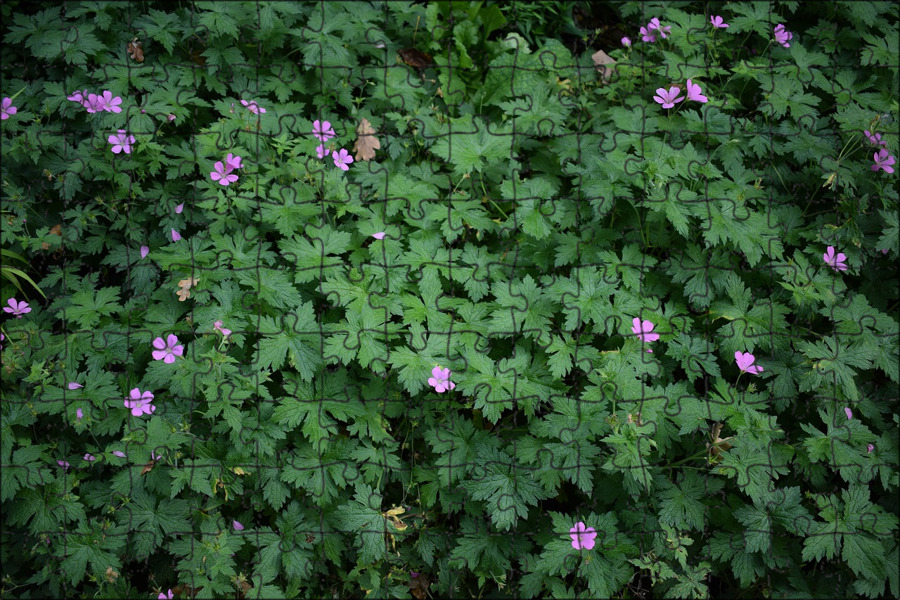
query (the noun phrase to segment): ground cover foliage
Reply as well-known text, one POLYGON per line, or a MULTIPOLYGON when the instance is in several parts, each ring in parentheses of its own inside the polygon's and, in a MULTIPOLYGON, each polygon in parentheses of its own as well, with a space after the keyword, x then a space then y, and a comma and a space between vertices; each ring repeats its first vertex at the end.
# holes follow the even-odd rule
POLYGON ((4 3, 2 10, 2 298, 2 584, 8 597, 384 598, 467 597, 898 597, 898 352, 897 283, 898 11, 890 2, 541 3, 445 2, 4 3))

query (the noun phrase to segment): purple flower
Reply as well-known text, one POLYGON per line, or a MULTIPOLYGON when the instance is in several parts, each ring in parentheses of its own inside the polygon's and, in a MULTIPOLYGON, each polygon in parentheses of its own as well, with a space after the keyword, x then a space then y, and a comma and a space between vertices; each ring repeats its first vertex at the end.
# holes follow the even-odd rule
POLYGON ((226 157, 225 164, 228 170, 229 171, 243 167, 242 162, 242 158, 229 153, 226 157))
POLYGON ((152 414, 157 408, 151 404, 155 396, 149 391, 142 392, 137 388, 130 390, 130 399, 124 399, 124 407, 131 409, 132 415, 138 417, 144 414, 152 414))
POLYGON ((85 97, 88 93, 87 90, 82 91, 77 89, 73 94, 67 97, 67 100, 77 102, 83 105, 85 104, 85 97))
POLYGON ((656 90, 657 96, 654 96, 654 100, 658 103, 662 105, 662 108, 666 109, 674 107, 675 103, 682 101, 685 97, 677 97, 680 92, 680 88, 673 86, 668 91, 663 88, 659 88, 656 90))
POLYGON ((775 27, 774 32, 776 42, 781 44, 783 47, 787 48, 791 47, 788 41, 792 39, 793 35, 792 33, 786 30, 783 24, 780 24, 775 27))
POLYGON ((871 453, 875 448, 876 447, 872 444, 868 444, 867 447, 867 453, 871 453))
POLYGON ((175 208, 175 212, 176 214, 180 214, 183 212, 184 206, 185 203, 183 201, 182 203, 176 206, 175 208))
POLYGON ((656 29, 660 34, 664 40, 667 36, 666 34, 670 32, 671 26, 660 27, 660 23, 658 18, 653 18, 647 26, 647 29, 650 30, 656 29))
POLYGON ((883 140, 881 134, 875 133, 871 133, 867 130, 864 130, 864 134, 871 143, 876 146, 887 146, 887 141, 883 140))
POLYGON ((882 149, 874 155, 875 164, 871 165, 871 170, 874 171, 881 169, 889 173, 895 172, 892 166, 896 162, 895 157, 889 154, 887 149, 882 149))
POLYGON ((349 169, 348 165, 353 162, 353 158, 349 154, 346 149, 341 149, 340 154, 336 151, 332 152, 332 156, 335 165, 345 171, 348 171, 349 169))
POLYGON ((118 113, 122 112, 122 108, 119 106, 122 102, 122 97, 113 97, 110 91, 106 90, 102 95, 98 97, 96 104, 98 106, 103 110, 109 112, 118 113))
POLYGON ((574 549, 579 550, 583 549, 590 550, 594 548, 597 535, 596 530, 592 527, 588 527, 582 522, 577 522, 573 528, 570 528, 570 536, 572 545, 574 549))
POLYGON ((328 153, 326 146, 323 144, 318 146, 317 146, 316 150, 317 154, 317 157, 320 159, 324 158, 328 153))
POLYGON ((215 171, 211 172, 210 175, 213 181, 218 181, 220 185, 227 186, 231 183, 238 181, 238 175, 231 173, 232 169, 225 167, 221 161, 219 161, 214 164, 215 171))
POLYGON ((384 238, 386 234, 385 232, 378 232, 371 235, 376 239, 380 240, 384 239, 384 238))
POLYGON ((168 118, 168 121, 175 121, 176 117, 174 114, 169 114, 167 118, 168 118))
POLYGON ((735 352, 735 356, 736 362, 740 370, 752 374, 757 374, 763 371, 763 367, 754 364, 755 358, 752 354, 748 353, 735 352))
POLYGON ((120 451, 113 451, 112 454, 116 456, 121 458, 125 458, 126 456, 124 452, 120 451))
POLYGON ((848 407, 846 407, 844 408, 845 416, 846 414, 848 420, 851 420, 853 416, 852 410, 848 407))
POLYGON ((17 113, 17 107, 12 105, 12 99, 8 97, 2 99, 2 104, 0 104, 0 120, 6 120, 11 116, 17 113))
POLYGON ((100 98, 97 94, 89 93, 83 103, 83 105, 88 113, 95 113, 99 110, 102 110, 100 103, 100 98))
POLYGON ((884 254, 886 254, 890 251, 886 248, 884 249, 883 249, 880 251, 884 254))
POLYGON ((238 521, 237 520, 233 520, 233 527, 236 531, 240 531, 244 530, 244 526, 238 521))
POLYGON ((79 409, 76 409, 76 417, 79 422, 83 417, 83 412, 81 408, 77 408, 79 409))
POLYGON ((689 78, 687 81, 687 100, 697 101, 705 104, 708 100, 707 96, 702 95, 702 92, 700 86, 692 83, 692 82, 689 78))
POLYGON ((632 43, 629 37, 626 36, 621 39, 621 45, 625 47, 630 47, 632 43))
POLYGON ((149 254, 150 250, 151 249, 147 246, 141 246, 140 251, 141 259, 144 259, 149 254))
POLYGON ((109 135, 108 142, 113 145, 112 150, 115 155, 123 151, 127 154, 131 154, 131 144, 135 144, 135 137, 127 135, 125 130, 118 130, 118 135, 109 135))
POLYGON ((96 457, 95 457, 89 453, 86 453, 83 458, 86 461, 92 462, 96 460, 96 457))
POLYGON ((317 119, 313 124, 313 135, 322 142, 326 142, 331 138, 337 136, 329 121, 321 122, 317 119))
POLYGON ((730 26, 726 23, 724 23, 723 17, 719 16, 711 16, 711 23, 714 28, 727 28, 730 26))
POLYGON ((157 600, 173 600, 173 597, 174 598, 172 589, 169 589, 167 594, 160 592, 158 596, 157 600))
POLYGON ((155 360, 163 360, 168 364, 175 362, 175 356, 183 356, 184 346, 179 344, 177 337, 173 334, 169 334, 165 342, 161 337, 155 339, 152 344, 157 350, 152 351, 152 355, 155 360))
POLYGON ((447 368, 442 368, 439 366, 435 366, 432 370, 432 377, 428 379, 428 384, 435 388, 435 392, 442 393, 447 390, 451 390, 455 388, 455 383, 449 381, 452 372, 447 368))
POLYGON ((66 470, 70 467, 70 463, 66 462, 68 461, 59 460, 57 462, 59 466, 60 466, 65 470, 66 470))
POLYGON ((651 32, 651 31, 644 27, 641 27, 639 32, 642 36, 642 41, 647 42, 651 42, 649 43, 655 42, 656 38, 651 32))
MULTIPOLYGON (((1 341, 5 340, 5 336, 1 333, 0 334, 0 341, 1 341)), ((2 346, 0 346, 0 349, 2 349, 2 346)))
POLYGON ((74 390, 85 387, 81 384, 76 382, 69 382, 68 385, 68 389, 70 390, 74 390))
POLYGON ((19 302, 14 299, 16 298, 10 298, 7 303, 9 307, 3 307, 3 311, 17 316, 17 318, 22 318, 22 315, 31 312, 32 309, 29 307, 28 303, 23 301, 19 302))
POLYGON ((214 330, 221 332, 226 339, 232 332, 230 330, 223 327, 223 322, 220 320, 214 322, 214 330))
POLYGON ((178 232, 173 228, 171 228, 171 232, 172 242, 176 242, 182 239, 182 237, 179 232, 178 232))
POLYGON ((833 246, 829 246, 826 253, 823 256, 823 261, 836 271, 844 271, 848 269, 848 265, 844 262, 847 258, 845 254, 839 253, 835 257, 835 249, 833 246))
POLYGON ((256 101, 252 101, 248 102, 248 101, 241 99, 241 104, 246 107, 254 114, 262 114, 266 113, 266 109, 259 107, 256 101))

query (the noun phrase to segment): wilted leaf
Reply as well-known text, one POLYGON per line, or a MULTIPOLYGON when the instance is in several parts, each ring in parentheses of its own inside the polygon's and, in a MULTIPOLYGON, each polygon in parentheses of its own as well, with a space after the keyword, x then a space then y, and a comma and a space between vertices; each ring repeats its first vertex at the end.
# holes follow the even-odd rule
POLYGON ((603 51, 601 50, 592 55, 592 59, 596 68, 601 74, 603 83, 608 83, 614 71, 613 67, 607 65, 615 64, 615 60, 609 56, 603 51))
POLYGON ((136 36, 132 41, 128 43, 127 47, 127 51, 130 55, 132 59, 139 63, 144 62, 144 55, 143 53, 142 44, 136 36))
POLYGON ((399 51, 400 58, 404 63, 417 69, 423 69, 433 64, 433 60, 431 56, 414 48, 406 48, 399 51))
POLYGON ((355 156, 355 160, 369 161, 375 157, 375 150, 380 149, 380 141, 374 136, 375 130, 364 117, 357 129, 358 138, 354 145, 355 156))
POLYGON ((183 302, 190 297, 190 291, 191 287, 197 284, 200 278, 188 278, 178 282, 179 290, 175 294, 179 296, 179 300, 183 302))

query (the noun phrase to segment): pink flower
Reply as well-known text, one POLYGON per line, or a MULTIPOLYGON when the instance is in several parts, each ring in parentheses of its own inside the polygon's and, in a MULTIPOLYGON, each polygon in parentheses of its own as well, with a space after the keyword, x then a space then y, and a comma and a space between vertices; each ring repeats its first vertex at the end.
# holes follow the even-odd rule
POLYGON ((83 458, 86 461, 92 462, 96 460, 96 457, 88 453, 86 453, 83 458))
POLYGON ((84 105, 85 101, 85 95, 87 95, 87 90, 82 91, 77 89, 73 94, 67 97, 67 100, 77 102, 80 104, 84 105))
POLYGON ((719 16, 711 16, 711 23, 714 28, 727 28, 730 26, 725 23, 723 17, 719 16))
POLYGON ((176 206, 175 208, 175 212, 176 214, 180 214, 183 212, 184 206, 185 203, 183 201, 182 203, 176 206))
POLYGON ((787 42, 793 38, 792 33, 786 30, 783 24, 780 24, 775 27, 774 32, 776 42, 781 44, 784 48, 789 48, 791 45, 787 42))
POLYGON ((76 382, 69 382, 68 385, 68 389, 70 390, 74 390, 79 389, 85 387, 81 384, 76 382))
POLYGON ((115 155, 123 151, 127 154, 131 154, 131 144, 135 144, 135 140, 134 136, 127 136, 125 130, 118 130, 118 135, 109 135, 108 142, 113 145, 112 150, 115 155))
POLYGON ((160 592, 158 596, 157 600, 173 600, 174 597, 172 589, 169 589, 167 594, 160 592))
POLYGON ((126 456, 124 452, 120 451, 113 451, 112 454, 116 456, 121 458, 125 458, 126 456))
POLYGON ((647 42, 651 42, 649 43, 655 42, 656 38, 651 32, 651 31, 644 27, 641 27, 639 32, 642 36, 642 41, 647 42))
POLYGON ((57 462, 59 466, 60 466, 65 470, 66 470, 70 467, 70 463, 66 462, 68 461, 59 460, 57 462))
POLYGON ((225 164, 229 171, 243 167, 242 162, 242 158, 229 153, 226 157, 225 164))
POLYGON ((697 101, 702 103, 706 103, 709 99, 707 97, 702 95, 702 92, 700 86, 692 83, 692 82, 689 78, 687 81, 687 100, 697 101))
POLYGON ((341 149, 340 154, 336 151, 332 152, 332 156, 335 165, 345 171, 348 171, 349 169, 348 165, 353 162, 353 158, 349 154, 346 149, 341 149))
POLYGON ((86 100, 82 103, 88 113, 92 114, 102 109, 100 105, 100 97, 95 94, 91 93, 87 95, 86 100))
POLYGON ((220 185, 227 186, 231 183, 236 182, 239 177, 235 174, 231 173, 232 169, 226 167, 220 160, 214 164, 215 171, 210 173, 211 179, 220 183, 220 185))
POLYGON ((647 320, 642 321, 638 318, 633 318, 633 324, 632 331, 638 338, 644 342, 651 342, 656 341, 660 338, 659 334, 651 332, 655 326, 651 321, 647 320))
POLYGON ((572 545, 574 549, 579 550, 583 549, 590 550, 594 548, 597 535, 596 530, 592 527, 588 527, 582 522, 577 522, 573 528, 570 528, 570 536, 572 545))
POLYGON ((171 232, 172 242, 176 242, 182 239, 182 237, 179 232, 178 232, 173 228, 171 228, 171 232))
POLYGON ((106 90, 102 95, 97 97, 96 106, 100 107, 104 111, 116 113, 121 113, 123 109, 119 106, 122 102, 122 97, 113 97, 110 91, 106 90))
POLYGON ((266 113, 266 109, 259 107, 256 101, 251 101, 249 102, 243 99, 239 102, 254 114, 262 114, 266 113))
POLYGON ((320 159, 324 158, 328 153, 326 146, 324 144, 317 146, 316 150, 317 156, 320 159))
POLYGON ((169 334, 165 342, 161 337, 155 339, 152 344, 157 350, 152 351, 152 355, 155 360, 163 360, 168 364, 175 362, 175 356, 183 356, 184 346, 179 344, 177 337, 173 334, 169 334))
POLYGON ((322 142, 326 142, 331 138, 337 136, 329 121, 320 122, 318 119, 313 122, 313 135, 322 142))
POLYGON ((867 130, 864 130, 864 134, 869 141, 871 143, 876 146, 887 146, 887 141, 883 140, 881 134, 875 133, 871 133, 867 130))
POLYGON ((238 521, 237 520, 233 520, 233 527, 236 531, 240 531, 244 530, 244 526, 238 521))
MULTIPOLYGON (((0 334, 0 341, 4 341, 5 340, 5 336, 1 333, 0 334)), ((0 349, 2 349, 2 346, 0 346, 0 349)))
POLYGON ((221 332, 226 339, 232 332, 229 329, 223 328, 223 323, 220 319, 219 321, 215 321, 214 326, 214 330, 221 332))
POLYGON ((835 257, 835 249, 833 246, 829 246, 826 253, 823 255, 823 259, 830 267, 836 271, 844 271, 848 269, 848 265, 844 262, 847 258, 845 254, 839 253, 835 257))
POLYGON ((895 164, 896 158, 889 154, 887 149, 882 149, 874 155, 875 164, 871 165, 871 170, 874 171, 881 169, 889 173, 893 173, 894 169, 891 165, 895 164))
POLYGON ((654 100, 658 103, 662 105, 662 108, 666 109, 674 107, 675 103, 684 100, 684 97, 677 97, 681 90, 679 87, 673 86, 668 91, 663 88, 659 88, 656 90, 657 96, 654 96, 654 100))
POLYGON ((378 232, 371 235, 376 239, 380 240, 384 239, 384 238, 386 234, 385 232, 378 232))
POLYGON ((736 352, 735 355, 736 362, 740 370, 752 374, 757 374, 763 371, 763 367, 754 364, 755 358, 752 354, 746 353, 736 352))
POLYGON ((848 407, 846 407, 844 408, 845 416, 846 414, 848 420, 851 420, 853 416, 852 410, 848 407))
POLYGON ((17 316, 17 318, 22 318, 22 315, 31 312, 32 309, 29 307, 28 303, 23 301, 19 302, 14 299, 16 298, 10 298, 7 303, 9 307, 3 307, 3 311, 17 316))
POLYGON ((656 29, 660 34, 664 40, 667 36, 666 34, 670 32, 671 26, 660 27, 660 23, 658 18, 653 18, 647 26, 647 29, 650 30, 656 29))
POLYGON ((124 406, 130 409, 133 416, 138 417, 144 414, 152 414, 157 408, 151 404, 155 396, 149 391, 142 392, 137 388, 130 390, 130 399, 124 399, 124 406))
POLYGON ((17 113, 17 107, 12 105, 12 99, 8 97, 2 99, 2 104, 0 104, 0 120, 6 120, 11 116, 17 113))
POLYGON ((867 447, 867 453, 871 453, 875 448, 876 447, 872 444, 868 444, 867 447))
POLYGON ((881 251, 883 254, 887 254, 889 251, 889 249, 885 248, 886 249, 882 249, 881 251))
POLYGON ((83 417, 83 412, 81 408, 77 408, 79 409, 76 409, 76 417, 79 422, 83 417))
POLYGON ((428 379, 428 384, 435 388, 435 392, 442 393, 447 390, 451 390, 455 388, 455 383, 449 381, 451 374, 450 370, 436 365, 432 370, 432 377, 428 379))
POLYGON ((626 36, 621 39, 621 45, 625 47, 629 47, 633 44, 632 43, 629 37, 626 36))
POLYGON ((174 121, 175 121, 176 117, 174 114, 169 114, 167 118, 169 122, 174 121))
POLYGON ((149 254, 150 250, 151 249, 147 246, 141 246, 140 251, 141 259, 144 259, 149 254))

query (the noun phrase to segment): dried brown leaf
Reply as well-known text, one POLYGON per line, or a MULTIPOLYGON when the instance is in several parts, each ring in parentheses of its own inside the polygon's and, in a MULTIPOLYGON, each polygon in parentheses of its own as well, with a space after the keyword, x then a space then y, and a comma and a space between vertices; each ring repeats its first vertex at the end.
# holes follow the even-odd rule
POLYGON ((179 301, 184 301, 190 298, 190 289, 199 282, 199 278, 188 278, 178 282, 178 287, 180 288, 176 293, 179 297, 179 301))
POLYGON ((357 160, 368 161, 375 157, 375 150, 382 148, 379 141, 374 135, 376 132, 367 119, 363 118, 357 129, 358 138, 354 145, 355 154, 353 159, 357 160))
POLYGON ((127 47, 127 51, 131 56, 132 59, 139 63, 144 62, 144 56, 142 46, 142 44, 136 36, 132 41, 128 43, 127 47))
POLYGON ((609 56, 603 51, 601 50, 593 54, 591 58, 597 70, 601 73, 602 80, 604 84, 609 82, 614 70, 614 69, 611 65, 615 64, 615 60, 609 56))

